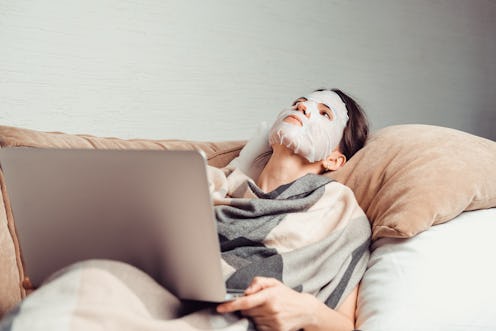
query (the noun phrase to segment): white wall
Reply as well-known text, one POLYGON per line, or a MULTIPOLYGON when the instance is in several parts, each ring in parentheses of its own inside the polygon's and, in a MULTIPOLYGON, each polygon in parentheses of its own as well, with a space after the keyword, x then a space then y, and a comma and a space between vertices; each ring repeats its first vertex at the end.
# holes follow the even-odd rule
POLYGON ((244 139, 250 136, 259 122, 272 120, 277 112, 299 96, 319 87, 339 87, 356 97, 368 113, 374 129, 397 123, 426 123, 454 127, 496 140, 496 2, 492 0, 421 0, 413 1, 381 0, 376 1, 338 0, 305 1, 285 0, 211 0, 207 1, 159 0, 56 0, 46 1, 24 0, 0 0, 0 124, 31 128, 108 136, 155 138, 178 138, 204 140, 244 139))

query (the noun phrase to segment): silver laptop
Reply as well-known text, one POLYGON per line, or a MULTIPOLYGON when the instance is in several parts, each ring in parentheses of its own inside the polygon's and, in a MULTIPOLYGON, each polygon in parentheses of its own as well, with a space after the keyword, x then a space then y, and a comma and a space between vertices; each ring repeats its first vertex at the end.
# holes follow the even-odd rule
POLYGON ((34 286, 38 286, 52 273, 74 262, 90 259, 111 259, 126 262, 140 268, 181 299, 217 302, 229 300, 240 295, 240 290, 227 291, 222 277, 220 252, 215 219, 208 184, 205 158, 198 151, 81 150, 65 149, 5 148, 0 150, 0 164, 3 170, 27 273, 34 286))

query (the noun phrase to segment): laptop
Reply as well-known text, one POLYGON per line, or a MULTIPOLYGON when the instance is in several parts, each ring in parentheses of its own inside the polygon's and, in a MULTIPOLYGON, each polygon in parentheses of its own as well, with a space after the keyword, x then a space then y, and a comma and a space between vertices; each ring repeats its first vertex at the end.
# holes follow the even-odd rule
POLYGON ((49 275, 70 264, 87 259, 110 259, 126 262, 146 272, 159 283, 181 299, 214 302, 223 302, 242 295, 242 290, 227 290, 222 275, 220 250, 212 201, 209 192, 205 158, 200 151, 110 150, 43 149, 30 148, 1 148, 0 153, 0 164, 3 171, 27 274, 35 287, 39 286, 49 275))

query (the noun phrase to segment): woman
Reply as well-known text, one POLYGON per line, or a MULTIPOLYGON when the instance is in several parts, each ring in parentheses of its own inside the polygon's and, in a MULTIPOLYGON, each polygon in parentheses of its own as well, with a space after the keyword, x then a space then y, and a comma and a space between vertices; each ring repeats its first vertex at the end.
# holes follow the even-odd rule
MULTIPOLYGON (((269 138, 272 149, 272 155, 256 181, 258 188, 265 193, 270 192, 301 179, 309 174, 320 175, 327 171, 333 171, 341 168, 350 157, 364 145, 368 132, 367 121, 360 107, 349 97, 340 90, 318 90, 305 97, 298 98, 290 109, 281 112, 270 130, 269 138)), ((274 278, 257 276, 252 279, 241 298, 217 306, 218 313, 239 312, 253 321, 258 330, 354 330, 355 313, 358 285, 354 285, 345 298, 341 298, 338 306, 333 309, 313 295, 292 289, 274 278)), ((227 241, 223 234, 222 212, 217 211, 222 245, 227 241)), ((368 252, 362 252, 362 268, 357 272, 360 278, 364 271, 364 262, 368 257, 368 252)), ((359 246, 367 235, 367 231, 362 231, 355 239, 359 246)), ((243 233, 244 238, 248 237, 253 230, 243 233)), ((234 242, 241 237, 230 238, 230 242, 234 242)), ((303 249, 304 244, 294 250, 297 251, 303 249)), ((229 250, 225 249, 222 256, 229 261, 224 255, 229 250)), ((268 238, 262 238, 261 242, 266 243, 268 238)), ((250 267, 250 260, 243 267, 250 267)), ((235 222, 230 218, 229 226, 235 222)), ((233 189, 229 191, 239 191, 239 188, 233 189)), ((245 247, 236 246, 237 250, 245 247)), ((253 191, 258 189, 252 185, 253 191)), ((249 245, 253 245, 253 238, 249 245)))
POLYGON ((196 306, 180 300, 139 269, 123 262, 104 260, 83 261, 67 267, 38 289, 0 322, 0 330, 87 330, 104 328, 108 330, 169 330, 174 331, 225 330, 349 330, 353 329, 357 286, 366 268, 370 234, 369 223, 356 202, 351 190, 321 174, 338 169, 363 145, 367 136, 367 123, 359 107, 342 92, 325 90, 312 93, 306 97, 297 99, 291 109, 282 111, 271 130, 272 155, 255 182, 237 169, 215 170, 220 179, 216 194, 216 215, 227 287, 243 289, 245 295, 233 301, 218 305, 196 306))

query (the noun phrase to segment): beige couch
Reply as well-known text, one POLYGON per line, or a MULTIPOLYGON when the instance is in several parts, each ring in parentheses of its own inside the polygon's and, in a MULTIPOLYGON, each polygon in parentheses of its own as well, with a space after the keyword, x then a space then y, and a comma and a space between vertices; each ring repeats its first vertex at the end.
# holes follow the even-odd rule
MULTIPOLYGON (((496 209, 485 209, 472 214, 464 211, 496 207, 496 142, 453 129, 423 125, 400 125, 382 129, 374 133, 365 146, 341 169, 328 175, 350 187, 370 220, 373 236, 371 261, 362 281, 357 310, 358 326, 366 330, 389 330, 406 329, 399 326, 406 321, 411 322, 410 310, 406 319, 402 310, 424 289, 415 287, 422 275, 426 276, 423 284, 429 284, 428 295, 435 295, 427 303, 436 303, 434 309, 421 299, 415 307, 425 307, 426 314, 433 311, 448 324, 444 329, 475 330, 464 326, 480 325, 482 329, 496 329, 496 319, 492 318, 481 322, 481 316, 496 316, 491 308, 496 289, 493 279, 481 283, 481 276, 496 274, 490 264, 482 264, 479 269, 473 268, 473 277, 457 271, 436 280, 436 276, 447 270, 446 263, 453 262, 455 270, 464 270, 463 266, 472 264, 476 261, 492 261, 493 251, 475 244, 496 245, 492 237, 481 239, 493 234, 492 227, 496 209), (451 293, 453 286, 445 287, 448 282, 446 277, 454 280, 459 291, 459 284, 483 284, 485 291, 476 291, 468 302, 458 302, 448 295, 436 295, 438 293, 451 293), (467 238, 474 241, 453 259, 452 250, 462 248, 467 238), (431 226, 449 221, 458 218, 451 227, 437 227, 431 231, 431 226), (450 229, 459 229, 463 224, 462 239, 449 234, 450 229), (474 301, 484 304, 471 311, 474 301), (432 240, 433 244, 426 247, 427 238, 432 240), (460 308, 468 313, 457 313, 460 308), (472 248, 473 253, 467 253, 468 248, 472 248), (450 245, 454 248, 444 251, 450 245), (453 308, 451 302, 457 302, 453 308)), ((226 165, 241 152, 246 141, 230 141, 214 143, 173 140, 118 139, 60 133, 49 133, 0 125, 0 148, 25 146, 34 147, 116 149, 202 149, 206 154, 210 165, 220 167, 226 165)), ((7 188, 0 170, 1 197, 0 207, 0 317, 27 295, 22 259, 22 250, 16 238, 15 223, 8 199, 7 188)), ((414 319, 424 329, 426 317, 414 319)))

